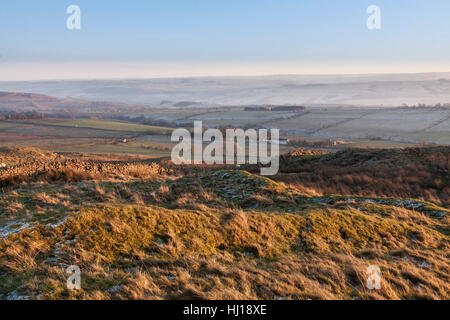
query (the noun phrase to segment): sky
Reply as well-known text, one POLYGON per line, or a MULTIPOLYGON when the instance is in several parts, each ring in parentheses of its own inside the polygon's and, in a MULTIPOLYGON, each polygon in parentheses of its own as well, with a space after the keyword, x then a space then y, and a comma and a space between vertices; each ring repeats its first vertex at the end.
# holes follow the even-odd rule
POLYGON ((450 72, 450 0, 264 0, 80 0, 2 1, 0 8, 0 81, 62 79, 137 78, 201 76, 286 74, 328 74, 450 72), (69 30, 65 24, 70 15, 65 12, 69 5, 78 5, 81 10, 81 30, 69 30), (365 24, 369 16, 366 11, 369 5, 377 5, 381 10, 381 30, 369 30, 365 24))

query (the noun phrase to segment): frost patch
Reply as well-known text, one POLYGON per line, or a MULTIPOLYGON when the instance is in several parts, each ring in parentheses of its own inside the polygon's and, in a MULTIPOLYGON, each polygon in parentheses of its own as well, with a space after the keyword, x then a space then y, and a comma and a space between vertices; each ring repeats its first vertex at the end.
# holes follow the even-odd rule
POLYGON ((23 230, 31 227, 31 223, 14 221, 8 223, 4 226, 0 228, 0 239, 6 238, 11 235, 20 233, 23 230))

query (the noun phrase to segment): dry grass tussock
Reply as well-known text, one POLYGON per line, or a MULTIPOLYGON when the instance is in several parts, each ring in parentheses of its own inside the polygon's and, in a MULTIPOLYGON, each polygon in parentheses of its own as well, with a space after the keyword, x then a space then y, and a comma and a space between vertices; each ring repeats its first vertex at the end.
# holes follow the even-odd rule
MULTIPOLYGON (((145 163, 93 163, 63 158, 56 161, 61 167, 47 169, 59 172, 70 164, 84 172, 93 173, 93 177, 48 179, 34 173, 3 190, 0 199, 0 298, 17 297, 32 299, 450 299, 450 210, 441 204, 418 199, 396 197, 386 198, 358 194, 344 195, 323 195, 311 185, 307 188, 295 188, 294 184, 285 184, 241 170, 200 170, 175 178, 165 166, 145 163), (69 291, 66 287, 65 267, 78 264, 82 272, 81 291, 69 291), (378 265, 382 271, 381 290, 371 290, 366 287, 367 267, 378 265)), ((345 155, 313 155, 309 160, 287 159, 302 168, 310 161, 320 161, 328 164, 345 155)), ((386 157, 378 159, 387 167, 402 159, 405 150, 399 152, 392 164, 384 163, 386 157)), ((443 158, 439 155, 430 155, 427 159, 437 165, 443 158)), ((284 171, 275 179, 284 181, 290 173, 284 171)), ((348 187, 355 181, 354 175, 346 178, 348 187)), ((373 161, 372 157, 362 162, 373 161)))
MULTIPOLYGON (((341 151, 335 154, 312 155, 295 154, 280 158, 280 171, 278 175, 272 178, 276 181, 282 182, 299 189, 311 189, 321 194, 336 194, 370 196, 398 197, 407 198, 419 198, 448 206, 450 205, 450 183, 449 178, 450 156, 450 147, 441 147, 394 149, 378 150, 352 149, 341 151)), ((253 172, 257 172, 257 168, 249 168, 253 172)))
POLYGON ((29 182, 75 182, 89 180, 108 180, 117 179, 126 180, 136 178, 152 178, 173 173, 168 169, 164 168, 158 164, 153 162, 104 162, 67 158, 61 155, 46 152, 41 155, 39 152, 32 148, 31 156, 22 149, 7 149, 5 153, 0 153, 0 162, 3 162, 8 166, 0 171, 0 187, 7 187, 29 182), (24 151, 28 156, 23 155, 24 151))

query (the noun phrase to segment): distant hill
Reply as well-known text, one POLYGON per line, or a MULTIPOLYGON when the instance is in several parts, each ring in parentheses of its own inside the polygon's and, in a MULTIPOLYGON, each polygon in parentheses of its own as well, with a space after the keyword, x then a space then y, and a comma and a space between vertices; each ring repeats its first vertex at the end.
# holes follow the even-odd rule
POLYGON ((0 92, 0 110, 13 110, 17 111, 21 110, 26 111, 40 111, 54 109, 60 107, 68 102, 67 100, 40 94, 27 93, 9 92, 0 92))
POLYGON ((80 99, 66 98, 60 98, 41 94, 13 92, 4 92, 0 91, 0 113, 5 114, 13 112, 60 112, 64 111, 71 112, 129 112, 131 111, 136 112, 145 109, 145 107, 122 103, 98 101, 89 101, 80 99))
POLYGON ((0 90, 9 91, 33 92, 60 97, 70 96, 77 99, 111 101, 158 106, 163 100, 188 106, 185 102, 196 102, 189 107, 199 104, 208 105, 262 105, 267 104, 282 105, 286 104, 317 105, 339 105, 346 104, 363 106, 374 105, 392 106, 424 104, 450 103, 450 73, 423 73, 419 74, 380 74, 358 75, 291 75, 244 77, 214 77, 150 79, 55 81, 0 82, 0 90))

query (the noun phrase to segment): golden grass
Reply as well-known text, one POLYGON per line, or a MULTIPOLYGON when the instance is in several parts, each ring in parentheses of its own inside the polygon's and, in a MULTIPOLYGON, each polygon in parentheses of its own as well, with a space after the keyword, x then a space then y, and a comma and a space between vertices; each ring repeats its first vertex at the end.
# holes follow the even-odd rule
POLYGON ((450 223, 449 210, 432 203, 416 199, 407 199, 348 196, 318 196, 312 191, 299 190, 244 171, 234 170, 212 170, 179 177, 170 176, 165 168, 141 163, 97 166, 87 165, 105 170, 100 178, 84 178, 80 181, 59 179, 54 181, 36 179, 4 190, 0 199, 0 232, 9 232, 0 238, 0 298, 4 298, 13 292, 31 299, 450 299, 450 223), (66 287, 65 267, 78 264, 82 271, 82 290, 70 292, 66 287), (380 266, 382 273, 381 290, 368 290, 366 268, 371 265, 380 266))

